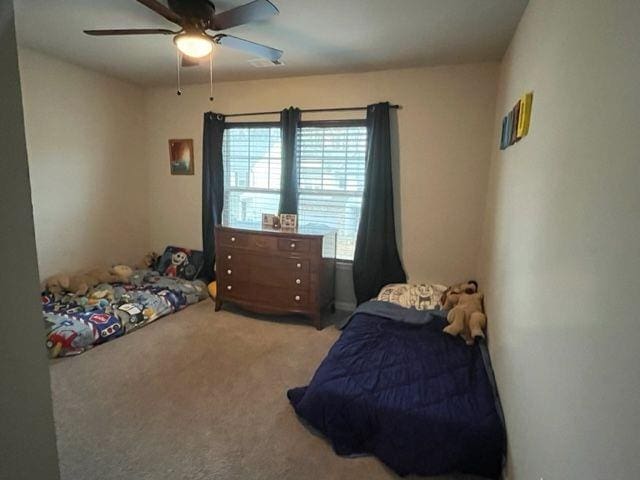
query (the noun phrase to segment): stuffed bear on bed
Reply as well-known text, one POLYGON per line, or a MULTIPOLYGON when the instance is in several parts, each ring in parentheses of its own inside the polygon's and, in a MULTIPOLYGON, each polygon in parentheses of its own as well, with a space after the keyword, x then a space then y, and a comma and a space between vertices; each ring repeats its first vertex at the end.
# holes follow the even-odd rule
POLYGON ((459 335, 465 340, 468 345, 473 345, 476 337, 484 337, 483 329, 486 327, 487 320, 483 310, 483 294, 477 292, 478 287, 476 281, 470 281, 466 283, 451 287, 444 293, 441 300, 444 309, 449 310, 447 317, 449 325, 442 330, 446 333, 453 336, 459 335))

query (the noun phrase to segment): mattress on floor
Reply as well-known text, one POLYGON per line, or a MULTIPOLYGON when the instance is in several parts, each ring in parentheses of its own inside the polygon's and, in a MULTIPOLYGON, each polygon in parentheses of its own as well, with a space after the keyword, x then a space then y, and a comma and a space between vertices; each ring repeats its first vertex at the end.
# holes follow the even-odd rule
POLYGON ((94 346, 117 338, 154 321, 159 318, 182 309, 207 297, 206 285, 200 280, 186 280, 179 278, 163 276, 152 270, 138 270, 132 275, 131 284, 101 284, 91 289, 85 296, 67 295, 55 295, 47 291, 42 293, 42 308, 46 334, 46 345, 51 358, 80 354, 94 346))
POLYGON ((379 302, 373 308, 366 304, 353 315, 348 325, 319 367, 308 386, 288 390, 288 397, 296 412, 306 423, 326 436, 338 455, 374 454, 398 474, 438 475, 459 472, 493 478, 499 478, 505 451, 505 431, 489 358, 484 342, 468 347, 462 339, 443 334, 446 312, 421 312, 379 302), (423 322, 417 322, 417 316, 422 316, 423 322), (371 313, 378 310, 382 316, 371 313))

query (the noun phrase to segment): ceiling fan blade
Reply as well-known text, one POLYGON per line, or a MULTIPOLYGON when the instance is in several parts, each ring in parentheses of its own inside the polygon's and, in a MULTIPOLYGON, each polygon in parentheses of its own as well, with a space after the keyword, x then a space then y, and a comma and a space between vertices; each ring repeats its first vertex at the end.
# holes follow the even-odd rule
POLYGON ((216 31, 225 30, 240 25, 255 21, 257 21, 279 14, 279 10, 269 0, 255 0, 246 4, 223 12, 212 17, 209 28, 216 31))
POLYGON ((181 66, 184 67, 192 67, 200 65, 198 61, 189 57, 185 55, 183 55, 181 61, 181 66))
POLYGON ((172 22, 182 26, 184 19, 179 15, 169 8, 156 0, 137 0, 138 2, 162 16, 166 19, 172 22))
POLYGON ((167 29, 101 29, 99 30, 84 30, 84 33, 89 35, 96 36, 141 35, 157 34, 170 35, 174 35, 178 33, 167 29))
POLYGON ((277 49, 253 42, 240 38, 224 34, 219 34, 211 37, 215 43, 228 47, 244 51, 245 52, 265 58, 273 62, 278 62, 283 54, 283 51, 277 49))

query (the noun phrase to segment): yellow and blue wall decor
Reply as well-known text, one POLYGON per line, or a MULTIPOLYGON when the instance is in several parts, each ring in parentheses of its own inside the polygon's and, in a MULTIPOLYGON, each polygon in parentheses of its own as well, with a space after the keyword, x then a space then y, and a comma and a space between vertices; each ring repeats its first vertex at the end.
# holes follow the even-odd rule
POLYGON ((529 130, 533 96, 533 92, 528 92, 521 97, 510 112, 503 118, 500 142, 500 149, 503 150, 514 144, 528 134, 529 130))

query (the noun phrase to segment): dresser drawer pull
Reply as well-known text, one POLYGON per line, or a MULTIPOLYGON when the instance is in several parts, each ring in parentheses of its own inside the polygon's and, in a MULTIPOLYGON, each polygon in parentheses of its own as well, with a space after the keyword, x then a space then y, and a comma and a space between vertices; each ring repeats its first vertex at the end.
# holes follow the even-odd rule
POLYGON ((290 246, 293 250, 296 246, 296 243, 294 242, 293 241, 290 245, 290 246))
POLYGON ((299 270, 302 266, 301 263, 297 263, 296 266, 299 270))
POLYGON ((295 301, 298 302, 300 301, 301 297, 298 295, 297 294, 294 298, 295 301))
POLYGON ((230 255, 227 255, 227 259, 230 260, 232 259, 232 255, 228 254, 230 255))
POLYGON ((296 284, 300 285, 301 283, 301 278, 300 280, 299 278, 295 280, 296 284))
POLYGON ((228 291, 231 291, 232 290, 232 286, 230 285, 228 285, 227 288, 228 291))
POLYGON ((228 269, 227 272, 228 275, 231 275, 232 274, 232 270, 230 269, 228 269))
POLYGON ((232 236, 230 240, 232 241, 230 242, 235 242, 236 241, 236 237, 232 236))

